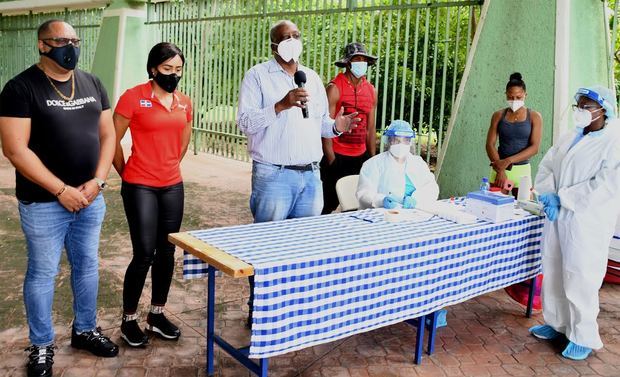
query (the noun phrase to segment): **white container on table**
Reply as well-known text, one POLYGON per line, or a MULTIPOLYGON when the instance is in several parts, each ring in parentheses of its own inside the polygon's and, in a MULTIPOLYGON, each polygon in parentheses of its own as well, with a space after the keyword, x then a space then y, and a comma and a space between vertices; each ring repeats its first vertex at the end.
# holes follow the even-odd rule
POLYGON ((483 191, 475 191, 467 194, 466 207, 467 211, 471 213, 480 219, 486 220, 495 223, 506 221, 512 219, 514 214, 514 197, 498 193, 483 191))
POLYGON ((531 199, 531 193, 530 193, 532 186, 531 178, 528 174, 528 176, 524 176, 520 177, 519 188, 517 200, 520 201, 527 201, 531 199))

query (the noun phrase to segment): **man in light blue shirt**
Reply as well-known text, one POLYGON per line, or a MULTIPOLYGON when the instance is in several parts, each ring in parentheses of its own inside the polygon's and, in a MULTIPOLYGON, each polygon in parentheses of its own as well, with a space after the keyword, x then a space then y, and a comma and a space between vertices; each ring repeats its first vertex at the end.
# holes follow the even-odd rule
POLYGON ((275 58, 251 68, 245 75, 240 90, 238 117, 237 121, 240 128, 248 137, 248 148, 253 164, 250 206, 255 222, 273 221, 299 217, 319 215, 323 206, 322 189, 318 163, 322 157, 321 137, 335 137, 355 126, 357 112, 344 116, 342 110, 333 120, 329 117, 327 97, 323 84, 316 72, 298 63, 302 48, 299 29, 290 21, 280 21, 273 26, 270 32, 271 47, 275 58), (298 87, 293 78, 297 70, 305 72, 306 82, 304 87, 298 87), (308 110, 307 118, 302 115, 302 109, 308 110))
MULTIPOLYGON (((349 131, 359 120, 354 113, 344 116, 342 108, 334 120, 329 117, 327 96, 322 82, 316 72, 298 63, 302 48, 299 29, 290 21, 285 20, 277 23, 270 30, 271 47, 274 58, 251 68, 245 74, 240 90, 237 124, 248 137, 248 150, 253 161, 250 207, 255 223, 293 218, 320 215, 323 205, 322 183, 320 179, 319 162, 323 155, 321 137, 330 138, 349 131), (305 73, 307 83, 299 88, 293 77, 298 70, 305 73), (302 113, 302 109, 307 109, 307 118, 302 113)), ((252 327, 253 277, 249 277, 250 291, 248 327, 252 327)))

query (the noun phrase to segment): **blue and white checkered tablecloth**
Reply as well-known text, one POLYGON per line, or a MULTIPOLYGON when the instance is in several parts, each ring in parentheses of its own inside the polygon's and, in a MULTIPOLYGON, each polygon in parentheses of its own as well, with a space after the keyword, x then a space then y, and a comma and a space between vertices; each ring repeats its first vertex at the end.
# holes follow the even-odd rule
MULTIPOLYGON (((475 224, 463 225, 436 218, 423 222, 385 222, 381 211, 371 210, 195 231, 188 233, 254 266, 255 274, 255 297, 250 352, 252 358, 269 357, 328 342, 433 312, 438 309, 536 276, 540 271, 540 247, 543 219, 535 216, 522 216, 513 220, 497 224, 481 221, 475 224)), ((201 263, 185 261, 184 275, 195 274, 201 263)))

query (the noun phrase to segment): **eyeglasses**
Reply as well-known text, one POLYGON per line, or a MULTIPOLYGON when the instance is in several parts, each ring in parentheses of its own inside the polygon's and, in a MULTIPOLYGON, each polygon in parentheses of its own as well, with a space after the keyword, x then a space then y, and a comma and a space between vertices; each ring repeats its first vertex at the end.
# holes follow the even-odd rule
POLYGON ((602 107, 598 105, 585 105, 573 104, 572 107, 573 110, 579 109, 586 110, 590 111, 593 110, 601 109, 602 107))
POLYGON ((52 41, 54 42, 54 46, 49 46, 52 47, 63 47, 69 44, 71 44, 74 46, 79 47, 81 39, 77 38, 66 38, 54 37, 52 38, 46 38, 41 40, 44 41, 52 41))

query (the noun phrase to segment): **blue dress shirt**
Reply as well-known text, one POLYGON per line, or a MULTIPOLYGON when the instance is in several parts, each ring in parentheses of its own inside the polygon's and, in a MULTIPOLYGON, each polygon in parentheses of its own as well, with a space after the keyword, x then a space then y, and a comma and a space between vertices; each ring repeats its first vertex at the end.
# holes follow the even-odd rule
POLYGON ((322 154, 321 137, 334 138, 333 130, 334 120, 329 117, 328 102, 324 85, 316 72, 299 64, 298 70, 305 71, 307 79, 305 87, 309 94, 308 108, 309 118, 303 119, 301 108, 295 107, 283 111, 276 115, 274 106, 292 89, 297 88, 292 75, 286 72, 274 58, 249 69, 246 73, 240 89, 237 123, 240 128, 248 137, 248 150, 252 159, 257 162, 281 165, 303 165, 320 161, 322 154))

